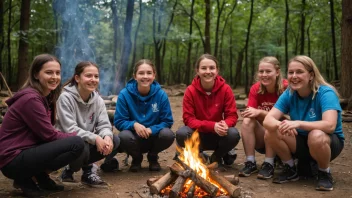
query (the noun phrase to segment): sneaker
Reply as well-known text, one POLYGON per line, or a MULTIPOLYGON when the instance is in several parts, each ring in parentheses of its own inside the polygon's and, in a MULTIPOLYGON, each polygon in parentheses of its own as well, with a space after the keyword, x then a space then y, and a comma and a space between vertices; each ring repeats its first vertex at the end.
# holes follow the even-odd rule
POLYGON ((276 155, 274 159, 274 168, 278 170, 282 170, 284 166, 284 164, 280 158, 280 157, 276 155))
POLYGON ((289 181, 295 181, 299 180, 299 175, 297 174, 297 170, 296 166, 291 167, 287 164, 284 164, 284 167, 282 173, 276 178, 274 178, 273 183, 279 183, 279 184, 288 182, 289 181))
POLYGON ((14 180, 13 185, 13 187, 17 189, 21 189, 25 197, 34 198, 45 196, 47 195, 47 193, 39 188, 31 178, 21 181, 17 180, 14 180))
POLYGON ((255 162, 247 161, 245 163, 245 167, 240 170, 239 175, 239 176, 243 177, 247 177, 251 175, 253 173, 258 172, 258 170, 255 162))
POLYGON ((62 191, 64 190, 64 186, 56 184, 56 182, 51 179, 49 175, 43 172, 35 176, 36 179, 38 183, 38 185, 42 190, 53 191, 57 192, 62 191))
POLYGON ((273 177, 274 171, 274 166, 267 162, 264 162, 262 165, 260 170, 257 176, 258 179, 269 179, 273 177))
POLYGON ((87 185, 91 187, 100 188, 107 188, 108 186, 108 184, 99 177, 96 173, 91 172, 89 173, 83 173, 83 175, 81 177, 81 183, 87 185))
POLYGON ((133 160, 129 169, 130 172, 137 172, 141 170, 141 163, 134 163, 133 160))
POLYGON ((149 170, 152 171, 160 171, 161 169, 161 167, 158 161, 158 157, 159 159, 158 155, 148 153, 147 157, 149 162, 149 170))
POLYGON ((67 165, 63 170, 60 177, 60 181, 63 183, 72 184, 77 184, 77 182, 78 181, 74 180, 73 176, 74 172, 72 170, 71 171, 67 165))
POLYGON ((119 163, 117 159, 116 158, 112 158, 109 162, 103 162, 105 163, 101 164, 100 169, 104 172, 111 172, 118 171, 119 169, 119 163))
POLYGON ((225 165, 229 165, 229 166, 233 164, 237 157, 237 154, 235 153, 229 153, 233 151, 232 150, 226 154, 225 155, 223 158, 223 161, 225 165))
POLYGON ((332 191, 333 189, 333 179, 331 175, 331 173, 324 172, 319 170, 318 172, 317 183, 316 190, 325 191, 332 191))

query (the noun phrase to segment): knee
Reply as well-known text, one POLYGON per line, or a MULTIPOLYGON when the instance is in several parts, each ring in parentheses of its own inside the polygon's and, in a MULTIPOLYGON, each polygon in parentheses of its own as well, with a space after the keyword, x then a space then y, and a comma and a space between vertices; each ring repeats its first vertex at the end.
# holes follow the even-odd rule
POLYGON ((240 136, 240 135, 239 131, 234 127, 230 127, 228 130, 228 135, 231 142, 237 144, 239 141, 241 137, 240 136))
POLYGON ((329 139, 330 139, 327 134, 320 130, 313 130, 309 132, 308 136, 308 140, 307 142, 310 149, 312 148, 319 149, 324 146, 326 145, 330 145, 329 139))
POLYGON ((113 135, 113 140, 114 150, 118 148, 120 144, 120 139, 118 135, 113 135))
POLYGON ((118 135, 121 144, 127 142, 127 141, 131 141, 135 140, 135 138, 132 131, 126 130, 122 130, 124 131, 121 131, 118 135))
POLYGON ((182 147, 184 147, 184 141, 189 137, 190 137, 193 132, 193 131, 190 127, 186 126, 183 126, 177 130, 176 133, 176 140, 178 145, 182 147))
POLYGON ((269 144, 273 142, 277 142, 275 141, 278 140, 278 138, 276 134, 276 133, 271 132, 267 130, 265 130, 264 135, 264 139, 265 143, 268 143, 269 144))
POLYGON ((256 119, 254 118, 244 118, 241 125, 243 127, 248 127, 250 125, 255 123, 256 121, 256 119))
POLYGON ((167 141, 171 141, 173 142, 175 138, 175 135, 173 131, 169 128, 163 128, 159 133, 159 138, 163 139, 167 141))

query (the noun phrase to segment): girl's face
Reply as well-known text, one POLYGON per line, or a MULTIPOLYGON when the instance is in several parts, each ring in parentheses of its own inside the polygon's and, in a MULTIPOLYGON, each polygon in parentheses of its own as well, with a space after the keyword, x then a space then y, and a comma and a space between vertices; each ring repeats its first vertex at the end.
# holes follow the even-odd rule
POLYGON ((199 66, 197 69, 197 74, 200 78, 202 83, 213 83, 215 79, 218 74, 218 69, 216 64, 215 61, 214 61, 210 59, 206 59, 206 58, 201 61, 200 60, 199 66))
POLYGON ((97 89, 99 84, 99 73, 98 68, 92 65, 85 67, 83 71, 80 75, 75 75, 75 81, 76 81, 78 86, 78 90, 85 92, 90 94, 91 93, 97 89))
POLYGON ((155 73, 152 67, 148 64, 147 64, 144 63, 139 66, 134 76, 134 78, 137 82, 138 83, 138 87, 143 88, 147 87, 149 88, 151 84, 152 84, 155 79, 155 73))
POLYGON ((259 80, 263 86, 272 88, 271 87, 275 86, 276 80, 279 75, 279 70, 275 69, 275 67, 273 64, 264 62, 262 62, 259 64, 258 71, 258 76, 259 80))
POLYGON ((309 91, 310 89, 310 80, 313 80, 313 73, 308 71, 304 66, 302 63, 293 61, 293 62, 290 63, 288 69, 288 79, 290 87, 294 90, 299 91, 309 91))
POLYGON ((41 70, 35 76, 36 79, 38 79, 42 87, 44 96, 47 96, 51 91, 55 90, 60 83, 61 79, 61 68, 59 63, 55 61, 49 61, 43 65, 41 70))

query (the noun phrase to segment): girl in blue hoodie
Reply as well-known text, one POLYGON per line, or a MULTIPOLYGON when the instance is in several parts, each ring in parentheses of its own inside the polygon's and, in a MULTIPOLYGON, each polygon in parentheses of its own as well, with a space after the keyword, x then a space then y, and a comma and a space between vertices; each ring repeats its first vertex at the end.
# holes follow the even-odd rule
POLYGON ((148 153, 147 157, 149 162, 149 171, 159 171, 161 168, 158 162, 158 153, 170 147, 174 140, 174 134, 170 129, 173 123, 173 119, 169 101, 166 93, 162 90, 160 85, 155 81, 156 71, 152 62, 146 59, 142 59, 136 63, 133 72, 133 76, 134 78, 129 81, 124 89, 120 92, 118 100, 116 104, 116 109, 114 117, 114 126, 120 131, 119 135, 121 143, 120 144, 120 148, 128 154, 132 156, 132 163, 129 171, 136 172, 141 169, 141 165, 143 158, 143 153, 148 153))

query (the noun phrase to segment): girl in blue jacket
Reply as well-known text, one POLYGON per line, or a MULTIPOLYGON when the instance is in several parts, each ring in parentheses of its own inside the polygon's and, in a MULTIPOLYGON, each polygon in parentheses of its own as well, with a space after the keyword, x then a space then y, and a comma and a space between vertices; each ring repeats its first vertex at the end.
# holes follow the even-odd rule
POLYGON ((148 153, 147 157, 149 162, 149 171, 159 171, 161 168, 158 162, 158 153, 170 147, 174 140, 174 134, 170 129, 173 123, 173 119, 169 101, 166 93, 162 90, 160 85, 155 81, 156 71, 152 62, 146 59, 142 59, 136 63, 133 72, 133 78, 129 81, 124 89, 120 92, 118 100, 116 104, 116 109, 114 117, 114 126, 120 131, 119 135, 121 143, 120 142, 120 147, 123 151, 132 156, 132 163, 129 171, 136 172, 141 169, 141 165, 143 158, 143 153, 148 153))

